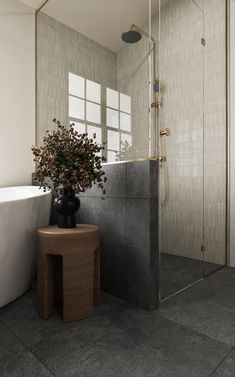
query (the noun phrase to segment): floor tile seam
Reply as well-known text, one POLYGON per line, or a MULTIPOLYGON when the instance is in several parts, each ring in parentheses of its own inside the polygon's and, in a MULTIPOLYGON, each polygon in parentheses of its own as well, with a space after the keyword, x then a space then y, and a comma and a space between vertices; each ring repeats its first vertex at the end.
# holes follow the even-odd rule
POLYGON ((218 344, 226 346, 231 348, 235 347, 235 345, 231 345, 223 342, 217 339, 211 337, 197 330, 196 330, 188 325, 185 325, 175 320, 171 319, 167 317, 162 314, 158 313, 160 314, 158 315, 164 319, 166 319, 174 324, 175 324, 186 329, 190 330, 192 332, 205 338, 213 341, 218 343, 218 344))
POLYGON ((208 376, 209 377, 213 377, 213 375, 219 368, 228 357, 234 349, 234 346, 231 347, 231 348, 223 358, 220 362, 215 368, 208 376))
POLYGON ((52 376, 57 377, 57 375, 49 368, 48 367, 43 361, 39 359, 35 353, 30 349, 27 348, 28 352, 30 352, 33 356, 40 364, 44 366, 44 367, 52 376))
MULTIPOLYGON (((0 319, 0 323, 2 323, 5 327, 18 341, 22 346, 23 344, 23 349, 16 352, 15 354, 25 351, 28 351, 40 364, 44 366, 49 373, 50 373, 55 377, 57 377, 42 361, 38 359, 36 355, 33 353, 29 347, 31 346, 29 344, 29 346, 24 343, 14 332, 13 330, 0 319)), ((0 360, 11 357, 12 356, 7 356, 0 360)))

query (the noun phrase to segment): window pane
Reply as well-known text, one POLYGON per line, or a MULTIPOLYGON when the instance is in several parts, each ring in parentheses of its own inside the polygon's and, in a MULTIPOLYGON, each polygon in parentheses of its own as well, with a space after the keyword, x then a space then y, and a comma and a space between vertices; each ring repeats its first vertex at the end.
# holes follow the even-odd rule
POLYGON ((119 122, 119 115, 118 111, 108 108, 106 110, 106 115, 107 119, 106 120, 107 126, 111 127, 118 128, 119 122))
POLYGON ((131 135, 122 133, 121 136, 121 140, 122 144, 125 143, 125 140, 131 147, 132 143, 132 137, 131 135))
POLYGON ((123 130, 127 131, 131 131, 131 115, 124 113, 120 113, 120 128, 123 130))
POLYGON ((116 160, 116 152, 110 151, 108 151, 107 154, 107 162, 115 162, 116 160))
POLYGON ((100 105, 95 104, 90 102, 86 102, 86 118, 88 121, 100 124, 101 122, 101 109, 100 105))
POLYGON ((74 130, 78 132, 79 133, 86 133, 86 128, 85 124, 76 122, 71 122, 74 123, 74 130))
POLYGON ((108 139, 107 148, 110 149, 119 151, 119 147, 120 143, 119 138, 119 132, 108 130, 108 139))
POLYGON ((88 124, 87 129, 88 137, 93 139, 96 143, 101 144, 102 142, 102 132, 101 128, 89 125, 88 124), (96 134, 96 138, 94 139, 94 134, 96 134))
POLYGON ((94 82, 89 80, 86 80, 86 99, 90 100, 94 102, 101 103, 101 88, 100 84, 94 82))
POLYGON ((117 91, 107 88, 106 91, 106 105, 115 109, 117 109, 119 108, 118 93, 117 91))
POLYGON ((84 88, 85 82, 84 78, 81 77, 77 75, 70 73, 69 74, 69 94, 73 94, 72 95, 84 98, 84 92, 85 94, 84 88))
POLYGON ((82 119, 83 121, 85 114, 84 110, 85 106, 85 101, 81 99, 76 98, 71 96, 69 96, 69 117, 80 119, 82 119))
POLYGON ((131 113, 131 97, 124 94, 120 93, 120 111, 125 111, 123 112, 131 113))

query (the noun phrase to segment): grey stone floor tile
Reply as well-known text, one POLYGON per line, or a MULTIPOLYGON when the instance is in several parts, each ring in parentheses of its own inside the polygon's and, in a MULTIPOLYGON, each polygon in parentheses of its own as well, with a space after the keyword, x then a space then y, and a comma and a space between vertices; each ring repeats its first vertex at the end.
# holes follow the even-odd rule
MULTIPOLYGON (((46 338, 49 338, 55 334, 65 332, 76 326, 80 326, 81 322, 74 322, 64 323, 61 316, 55 309, 52 317, 47 320, 43 320, 37 313, 36 308, 36 290, 33 289, 18 300, 5 307, 0 310, 0 321, 12 330, 17 337, 27 346, 37 343, 46 338)), ((119 305, 123 304, 124 301, 108 294, 102 292, 102 296, 101 305, 94 307, 94 315, 98 315, 119 305)), ((10 338, 9 342, 13 348, 14 343, 10 338)), ((0 351, 1 349, 1 343, 0 345, 0 351)))
POLYGON ((44 320, 38 316, 36 309, 35 296, 35 292, 30 291, 30 292, 21 298, 12 303, 5 307, 0 310, 0 321, 13 331, 13 333, 27 346, 38 342, 45 337, 50 337, 51 335, 56 333, 64 328, 63 323, 60 317, 55 313, 51 319, 44 320))
POLYGON ((105 292, 101 292, 101 305, 97 306, 94 307, 94 313, 95 315, 103 313, 117 306, 121 305, 125 303, 123 300, 109 294, 105 292))
POLYGON ((14 354, 14 356, 4 358, 0 363, 0 376, 3 377, 51 377, 53 376, 32 354, 26 350, 14 354))
POLYGON ((231 346, 235 346, 235 308, 234 287, 235 279, 232 277, 234 272, 230 271, 226 277, 226 271, 220 271, 207 279, 184 291, 164 302, 160 305, 159 312, 164 317, 193 329, 214 339, 222 342, 231 346))
MULTIPOLYGON (((7 356, 11 355, 23 349, 24 347, 21 342, 19 342, 15 336, 1 323, 0 324, 0 360, 7 356)), ((1 373, 0 375, 1 377, 1 373)))
MULTIPOLYGON (((205 280, 203 285, 203 289, 200 293, 200 296, 204 299, 208 300, 222 306, 235 311, 235 296, 234 292, 235 282, 235 268, 225 268, 212 275, 205 280)), ((199 294, 196 290, 195 286, 195 294, 199 294)))
POLYGON ((59 377, 65 376, 76 377, 92 376, 97 377, 134 377, 180 377, 184 376, 191 377, 207 377, 209 373, 213 371, 229 351, 229 347, 171 322, 154 312, 150 313, 127 304, 123 304, 101 315, 81 322, 81 326, 74 328, 66 333, 56 335, 35 345, 30 348, 34 355, 40 360, 55 374, 59 377))
POLYGON ((226 358, 216 370, 210 377, 234 377, 235 375, 235 349, 233 349, 226 358))

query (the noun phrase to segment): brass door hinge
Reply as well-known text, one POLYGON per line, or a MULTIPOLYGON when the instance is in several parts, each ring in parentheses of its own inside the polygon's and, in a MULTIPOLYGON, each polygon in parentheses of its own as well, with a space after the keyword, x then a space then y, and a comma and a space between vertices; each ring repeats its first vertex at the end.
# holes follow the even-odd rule
POLYGON ((201 43, 204 47, 206 45, 206 41, 205 38, 202 37, 201 39, 201 43))

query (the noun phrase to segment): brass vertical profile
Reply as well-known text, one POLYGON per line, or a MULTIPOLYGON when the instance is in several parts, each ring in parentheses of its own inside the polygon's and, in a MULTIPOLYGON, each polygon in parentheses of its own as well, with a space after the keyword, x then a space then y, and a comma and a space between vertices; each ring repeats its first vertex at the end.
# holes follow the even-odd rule
MULTIPOLYGON (((157 147, 156 142, 157 126, 156 128, 157 116, 157 109, 159 108, 160 104, 157 97, 156 92, 153 88, 153 101, 151 104, 151 108, 152 108, 154 112, 153 119, 153 123, 151 139, 152 140, 151 145, 151 157, 156 157, 156 153, 157 147)), ((132 24, 129 30, 138 32, 146 37, 151 40, 153 45, 152 50, 152 56, 153 76, 153 84, 157 83, 156 70, 157 70, 156 63, 156 42, 152 35, 147 32, 146 31, 135 24, 132 24)))
POLYGON ((49 1, 50 0, 45 0, 42 4, 35 12, 35 137, 34 135, 35 141, 35 145, 37 145, 37 107, 37 73, 38 69, 37 64, 37 28, 38 24, 37 20, 38 14, 42 9, 49 1))

